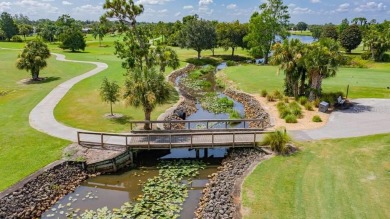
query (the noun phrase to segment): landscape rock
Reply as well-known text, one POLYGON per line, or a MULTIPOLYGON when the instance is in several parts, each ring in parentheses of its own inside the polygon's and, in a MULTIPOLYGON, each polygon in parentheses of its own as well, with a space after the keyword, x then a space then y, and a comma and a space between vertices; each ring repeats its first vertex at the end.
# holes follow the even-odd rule
POLYGON ((261 151, 256 149, 238 149, 232 151, 223 161, 216 174, 212 174, 212 177, 203 192, 203 196, 199 202, 199 206, 195 213, 197 218, 207 219, 222 218, 227 219, 234 218, 236 211, 239 207, 240 203, 235 202, 236 196, 235 198, 234 189, 238 180, 242 177, 246 170, 255 162, 262 158, 265 154, 261 151))
POLYGON ((271 122, 269 114, 265 111, 261 105, 256 99, 256 98, 244 92, 229 88, 224 91, 224 94, 237 101, 243 104, 245 108, 245 115, 247 119, 260 119, 263 121, 258 121, 250 122, 249 125, 250 128, 258 128, 265 129, 271 127, 271 122))
POLYGON ((67 194, 71 192, 85 180, 89 177, 84 168, 82 163, 70 162, 64 162, 45 171, 33 178, 16 191, 0 199, 0 218, 39 218, 43 212, 51 207, 54 203, 67 194))

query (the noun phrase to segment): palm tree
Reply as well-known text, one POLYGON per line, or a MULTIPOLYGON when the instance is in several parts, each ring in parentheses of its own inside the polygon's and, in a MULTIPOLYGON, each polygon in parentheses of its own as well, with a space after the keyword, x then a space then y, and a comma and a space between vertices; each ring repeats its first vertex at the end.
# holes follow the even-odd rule
POLYGON ((286 76, 285 80, 285 84, 286 88, 285 93, 288 95, 292 95, 296 97, 303 94, 306 76, 306 69, 303 60, 305 44, 303 44, 300 40, 296 39, 290 40, 292 41, 284 40, 282 44, 278 43, 273 46, 273 55, 271 59, 271 63, 279 65, 279 69, 284 70, 286 76), (299 82, 301 79, 301 89, 299 86, 299 82))
POLYGON ((47 64, 46 59, 50 57, 50 52, 46 44, 42 42, 37 40, 33 40, 33 41, 28 42, 24 48, 21 54, 18 55, 18 60, 17 58, 16 66, 17 68, 22 70, 24 69, 31 72, 32 78, 34 80, 39 80, 39 74, 40 70, 47 66, 47 64))
MULTIPOLYGON (((129 71, 128 77, 125 82, 125 88, 124 97, 127 103, 132 106, 138 107, 142 106, 145 116, 145 121, 150 121, 151 117, 151 112, 153 111, 157 104, 161 104, 168 100, 170 96, 170 85, 166 82, 163 74, 158 72, 155 68, 146 68, 142 69, 138 68, 133 70, 129 71)), ((151 125, 147 122, 144 127, 145 130, 149 130, 151 125)))
POLYGON ((312 101, 319 95, 321 94, 322 82, 324 78, 332 77, 336 75, 337 69, 341 62, 342 58, 339 48, 340 48, 337 42, 331 39, 323 39, 318 42, 311 44, 307 47, 306 54, 304 60, 305 66, 308 72, 310 88, 309 100, 312 101))

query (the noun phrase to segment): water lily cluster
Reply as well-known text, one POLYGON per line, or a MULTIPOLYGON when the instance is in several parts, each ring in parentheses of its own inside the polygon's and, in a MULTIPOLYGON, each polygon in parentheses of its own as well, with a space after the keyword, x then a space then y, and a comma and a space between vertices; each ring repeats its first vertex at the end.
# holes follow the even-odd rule
POLYGON ((178 218, 184 202, 188 195, 188 187, 191 182, 191 178, 195 177, 199 174, 199 170, 204 169, 206 166, 202 161, 188 161, 180 160, 178 161, 164 161, 159 164, 159 175, 148 180, 143 187, 143 195, 139 198, 137 203, 133 204, 129 203, 125 203, 120 209, 116 209, 110 210, 106 207, 95 211, 85 211, 80 217, 86 219, 105 218, 111 219, 128 218, 178 218), (182 182, 186 180, 187 184, 182 182))

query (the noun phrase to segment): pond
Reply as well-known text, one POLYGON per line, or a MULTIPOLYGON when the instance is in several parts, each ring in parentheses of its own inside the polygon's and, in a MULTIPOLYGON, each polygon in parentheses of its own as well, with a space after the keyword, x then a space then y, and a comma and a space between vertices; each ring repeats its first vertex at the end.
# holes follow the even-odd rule
MULTIPOLYGON (((65 196, 41 216, 44 218, 66 218, 71 216, 79 216, 87 210, 95 210, 105 207, 109 209, 119 208, 126 202, 133 203, 137 203, 143 195, 142 189, 145 182, 159 175, 159 169, 156 168, 157 163, 162 160, 195 159, 197 154, 195 150, 187 149, 172 149, 172 150, 153 152, 141 152, 136 157, 138 168, 123 170, 119 173, 108 175, 103 175, 93 178, 87 180, 72 193, 65 196)), ((180 218, 194 218, 194 213, 198 206, 204 188, 211 174, 215 173, 222 160, 228 153, 227 148, 217 148, 215 149, 208 149, 208 157, 205 159, 205 151, 200 149, 199 154, 207 163, 207 167, 199 171, 199 175, 191 179, 191 182, 183 180, 182 183, 188 186, 188 196, 182 205, 182 209, 180 212, 180 218)), ((223 119, 229 119, 229 113, 213 113, 203 108, 200 102, 201 96, 198 96, 198 103, 196 104, 197 112, 189 116, 186 120, 223 119)), ((217 86, 212 86, 211 91, 219 98, 227 98, 234 103, 232 109, 244 116, 244 105, 235 101, 218 91, 217 86)), ((227 68, 226 64, 220 65, 219 69, 227 68)), ((243 127, 243 123, 233 125, 236 127, 243 127)), ((177 79, 177 85, 185 76, 177 79)), ((215 123, 211 125, 217 127, 222 124, 215 123)), ((210 89, 206 92, 210 93, 210 89)))

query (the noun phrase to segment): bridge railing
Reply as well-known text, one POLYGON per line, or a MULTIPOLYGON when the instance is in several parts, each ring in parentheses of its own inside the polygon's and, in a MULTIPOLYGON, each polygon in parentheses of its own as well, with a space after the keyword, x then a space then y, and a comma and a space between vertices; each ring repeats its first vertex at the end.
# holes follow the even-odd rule
POLYGON ((150 124, 152 130, 155 126, 155 129, 161 123, 168 130, 172 130, 172 126, 175 124, 183 124, 183 127, 187 130, 200 130, 223 129, 232 129, 236 130, 241 129, 247 129, 245 130, 252 129, 263 130, 264 124, 265 123, 264 119, 216 119, 212 120, 180 120, 158 121, 130 121, 130 130, 134 131, 134 127, 138 124, 150 124), (261 127, 250 127, 251 122, 261 122, 261 127), (234 124, 239 124, 242 123, 244 127, 238 128, 229 125, 234 124), (193 126, 194 125, 202 125, 204 126, 193 126))
POLYGON ((257 143, 262 140, 263 135, 272 132, 270 131, 240 131, 236 132, 222 132, 196 133, 198 132, 190 133, 152 133, 128 135, 102 133, 82 132, 77 132, 79 145, 97 145, 102 147, 109 146, 125 146, 134 149, 160 149, 183 148, 202 148, 225 147, 255 147, 257 143))

